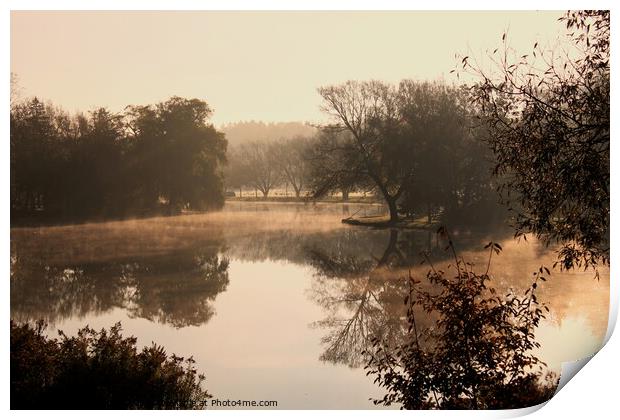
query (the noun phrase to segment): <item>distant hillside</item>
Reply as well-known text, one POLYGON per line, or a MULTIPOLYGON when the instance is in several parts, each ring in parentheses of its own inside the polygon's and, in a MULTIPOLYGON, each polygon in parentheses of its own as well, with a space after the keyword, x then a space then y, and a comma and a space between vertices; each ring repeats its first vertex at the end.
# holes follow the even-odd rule
POLYGON ((301 136, 313 136, 317 130, 313 127, 301 122, 289 122, 267 123, 259 121, 251 121, 247 122, 239 122, 226 124, 218 128, 224 132, 231 146, 238 145, 245 142, 256 140, 276 140, 301 136))

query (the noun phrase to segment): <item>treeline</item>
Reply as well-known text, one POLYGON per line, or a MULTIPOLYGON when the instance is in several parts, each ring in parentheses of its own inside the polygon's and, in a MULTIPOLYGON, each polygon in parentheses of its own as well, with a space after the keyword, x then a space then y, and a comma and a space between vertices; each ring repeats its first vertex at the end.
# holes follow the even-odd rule
POLYGON ((11 213, 13 217, 37 215, 54 220, 77 220, 108 217, 119 217, 152 214, 162 212, 174 213, 184 209, 206 210, 223 206, 223 166, 226 160, 227 140, 208 121, 212 111, 205 101, 172 97, 168 101, 146 106, 128 106, 123 113, 113 113, 103 107, 85 114, 72 115, 36 98, 15 103, 11 105, 10 124, 11 213))
POLYGON ((318 90, 323 100, 322 108, 332 119, 332 123, 324 127, 318 143, 311 157, 315 174, 313 188, 315 195, 343 187, 373 189, 388 205, 391 221, 395 222, 403 215, 426 215, 430 221, 434 214, 455 214, 462 221, 467 213, 473 213, 472 219, 488 217, 483 210, 494 208, 497 200, 491 178, 492 156, 487 146, 481 142, 474 124, 474 113, 467 100, 465 88, 448 86, 444 84, 403 80, 397 85, 376 81, 359 82, 349 81, 340 85, 323 87, 318 90))
POLYGON ((283 139, 297 137, 310 137, 316 134, 317 129, 307 123, 295 121, 289 122, 274 122, 252 121, 238 121, 240 122, 229 123, 221 125, 219 129, 225 134, 230 146, 236 146, 245 143, 258 140, 279 139, 283 139))
POLYGON ((475 124, 475 114, 468 101, 466 89, 443 84, 403 80, 398 86, 378 81, 360 82, 349 81, 341 85, 319 88, 323 101, 323 109, 333 118, 330 124, 322 126, 315 135, 268 141, 250 141, 231 148, 226 179, 227 187, 239 189, 245 187, 260 191, 265 198, 276 187, 286 186, 298 196, 320 197, 338 192, 346 200, 350 192, 365 192, 387 202, 392 220, 424 216, 430 221, 439 215, 455 222, 470 223, 493 216, 506 216, 497 204, 498 198, 492 176, 493 155, 487 144, 482 142, 475 124))
POLYGON ((276 140, 256 140, 246 142, 230 149, 227 169, 225 178, 227 187, 231 189, 238 189, 241 196, 245 187, 261 193, 263 197, 268 197, 275 187, 283 187, 290 190, 298 198, 307 195, 311 176, 310 167, 307 161, 307 156, 314 144, 314 137, 305 137, 299 136, 291 138, 284 138, 276 140))
POLYGON ((224 185, 230 190, 250 189, 266 198, 277 188, 285 189, 295 196, 317 198, 337 192, 346 201, 351 192, 362 192, 386 201, 393 221, 403 217, 425 217, 430 221, 439 216, 452 222, 469 223, 503 214, 499 209, 490 173, 492 159, 488 146, 480 141, 473 125, 473 116, 463 89, 436 83, 421 83, 405 80, 397 86, 377 81, 353 82, 319 89, 324 109, 334 120, 318 129, 298 123, 282 124, 246 123, 225 126, 231 132, 256 129, 254 140, 249 137, 227 151, 227 137, 207 122, 212 111, 204 101, 175 97, 155 105, 129 106, 120 114, 102 108, 83 114, 72 115, 37 98, 12 103, 11 110, 11 212, 13 220, 32 217, 63 221, 178 213, 182 209, 205 210, 221 208, 224 201, 224 185))

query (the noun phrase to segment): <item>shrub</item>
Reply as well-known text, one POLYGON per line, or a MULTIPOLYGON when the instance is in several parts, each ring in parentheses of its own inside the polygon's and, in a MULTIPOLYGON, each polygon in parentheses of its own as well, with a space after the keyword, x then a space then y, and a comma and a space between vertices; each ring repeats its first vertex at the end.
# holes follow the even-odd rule
POLYGON ((163 348, 154 344, 137 352, 135 337, 122 337, 120 323, 98 332, 88 327, 79 330, 76 337, 68 337, 60 330, 60 339, 51 339, 44 336, 45 325, 41 320, 34 325, 27 323, 19 325, 11 319, 11 351, 10 358, 11 380, 11 409, 194 409, 202 407, 203 401, 211 396, 201 387, 205 376, 197 374, 192 357, 187 359, 174 355, 168 356, 163 348))
MULTIPOLYGON (((405 301, 407 308, 408 340, 394 349, 377 339, 372 340, 369 361, 366 366, 367 374, 375 376, 375 382, 388 390, 387 394, 373 403, 385 405, 400 404, 403 409, 496 409, 521 408, 539 404, 551 398, 555 390, 555 376, 545 372, 545 364, 531 352, 540 346, 534 336, 534 329, 544 317, 543 310, 548 310, 535 298, 538 281, 545 281, 546 268, 540 268, 531 287, 522 295, 510 293, 502 298, 488 284, 490 279, 488 273, 478 274, 454 254, 456 276, 451 279, 442 271, 431 268, 427 276, 431 289, 440 291, 436 293, 423 290, 418 286, 420 282, 408 277, 410 291, 405 301), (420 309, 436 320, 431 328, 419 329, 416 316, 420 309)), ((490 255, 501 250, 499 244, 489 243, 490 255)), ((455 252, 451 240, 449 248, 455 252)))

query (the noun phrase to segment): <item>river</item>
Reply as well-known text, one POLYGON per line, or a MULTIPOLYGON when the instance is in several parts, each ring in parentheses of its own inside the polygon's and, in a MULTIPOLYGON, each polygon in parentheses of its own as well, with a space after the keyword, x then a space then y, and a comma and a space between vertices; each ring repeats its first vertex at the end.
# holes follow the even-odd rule
MULTIPOLYGON (((205 387, 218 399, 277 400, 279 408, 372 409, 371 399, 384 394, 365 373, 362 353, 372 336, 401 328, 408 273, 423 281, 429 266, 421 264, 420 252, 428 252, 438 265, 449 270, 450 254, 444 250, 443 240, 433 233, 420 230, 399 231, 344 225, 340 220, 352 214, 371 215, 383 211, 379 205, 323 203, 315 204, 228 202, 221 212, 81 225, 11 229, 11 318, 20 321, 43 319, 49 324, 48 334, 55 335, 58 329, 73 335, 80 327, 107 328, 120 320, 125 335, 136 335, 140 347, 155 342, 176 355, 193 355, 199 372, 206 374, 205 387)), ((598 280, 591 271, 560 272, 556 269, 540 287, 538 299, 548 304, 550 313, 537 330, 538 356, 557 372, 562 361, 583 357, 599 349, 607 328, 609 301, 609 269, 604 267, 598 280)), ((490 272, 496 289, 525 291, 540 264, 551 268, 555 253, 533 239, 516 241, 508 228, 481 231, 462 229, 451 233, 459 255, 485 270, 489 252, 483 246, 491 240, 502 244, 503 252, 492 258, 490 272)))

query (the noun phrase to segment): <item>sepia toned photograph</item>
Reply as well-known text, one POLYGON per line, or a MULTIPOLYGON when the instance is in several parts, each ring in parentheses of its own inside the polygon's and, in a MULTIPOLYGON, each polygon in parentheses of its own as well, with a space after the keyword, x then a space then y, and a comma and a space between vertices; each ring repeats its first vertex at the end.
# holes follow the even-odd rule
POLYGON ((157 410, 499 410, 536 407, 552 399, 563 380, 563 364, 593 356, 605 344, 610 316, 610 10, 502 11, 218 11, 10 10, 10 28, 10 212, 10 409, 157 410))

